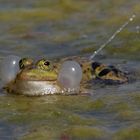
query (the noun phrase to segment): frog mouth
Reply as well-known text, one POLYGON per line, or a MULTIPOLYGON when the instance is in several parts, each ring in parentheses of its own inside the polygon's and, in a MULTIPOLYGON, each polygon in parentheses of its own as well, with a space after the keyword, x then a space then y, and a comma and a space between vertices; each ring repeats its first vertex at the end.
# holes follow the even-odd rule
POLYGON ((60 86, 57 80, 45 81, 47 80, 41 81, 43 80, 26 80, 16 79, 16 80, 8 84, 5 88, 5 89, 8 93, 12 93, 21 95, 30 96, 38 96, 47 95, 51 95, 55 94, 55 95, 59 94, 64 95, 77 95, 79 93, 79 89, 66 89, 60 86))
POLYGON ((38 81, 32 80, 34 81, 30 80, 18 80, 18 79, 12 83, 9 83, 5 89, 10 93, 19 94, 30 96, 39 96, 43 95, 58 94, 62 92, 61 88, 57 85, 57 81, 42 81, 36 80, 38 81))

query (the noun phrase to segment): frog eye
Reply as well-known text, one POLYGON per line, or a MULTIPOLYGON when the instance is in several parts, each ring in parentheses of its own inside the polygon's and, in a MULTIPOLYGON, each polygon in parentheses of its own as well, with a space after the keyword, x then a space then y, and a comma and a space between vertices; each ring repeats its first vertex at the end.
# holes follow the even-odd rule
POLYGON ((50 62, 49 61, 45 61, 44 64, 44 65, 49 66, 50 64, 50 62))
POLYGON ((33 59, 27 58, 23 58, 19 61, 19 65, 20 69, 22 69, 33 64, 33 59))

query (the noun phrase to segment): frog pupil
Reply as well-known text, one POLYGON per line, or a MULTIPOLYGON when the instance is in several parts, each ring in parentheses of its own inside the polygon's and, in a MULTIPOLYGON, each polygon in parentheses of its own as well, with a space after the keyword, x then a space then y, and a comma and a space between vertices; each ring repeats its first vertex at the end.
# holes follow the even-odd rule
POLYGON ((44 64, 44 65, 49 66, 50 64, 49 60, 48 62, 47 60, 44 64))
POLYGON ((22 58, 19 62, 19 67, 20 69, 24 68, 23 61, 23 60, 22 58))

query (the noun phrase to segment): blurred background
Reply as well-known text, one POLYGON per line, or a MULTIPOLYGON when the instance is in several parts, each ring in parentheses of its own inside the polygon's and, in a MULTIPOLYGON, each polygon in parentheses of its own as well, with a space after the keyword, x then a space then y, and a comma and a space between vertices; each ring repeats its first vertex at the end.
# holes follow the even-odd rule
POLYGON ((140 4, 139 0, 120 0, 116 1, 110 0, 103 1, 103 0, 98 1, 96 0, 54 0, 26 0, 22 1, 18 0, 0 0, 0 54, 1 57, 11 54, 14 54, 22 56, 30 56, 34 57, 39 56, 45 56, 51 58, 62 56, 84 54, 89 54, 95 50, 101 45, 125 22, 133 15, 131 14, 136 14, 137 16, 133 22, 128 25, 109 45, 111 47, 107 47, 101 52, 107 56, 114 55, 125 57, 138 58, 139 49, 140 39, 139 41, 140 33, 139 35, 140 29, 139 20, 140 4))

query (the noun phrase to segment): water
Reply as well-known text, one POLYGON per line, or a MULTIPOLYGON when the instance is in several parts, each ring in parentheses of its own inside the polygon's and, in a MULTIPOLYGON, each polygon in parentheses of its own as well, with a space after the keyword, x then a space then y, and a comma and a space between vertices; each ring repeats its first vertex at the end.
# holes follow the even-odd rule
MULTIPOLYGON (((90 57, 91 60, 101 51, 115 38, 117 34, 118 34, 132 21, 133 21, 136 16, 136 15, 133 14, 129 19, 129 20, 124 23, 118 30, 117 28, 117 31, 113 33, 113 34, 104 44, 100 46, 98 50, 94 51, 94 52, 90 57)), ((136 26, 136 28, 137 28, 137 27, 136 26)))
POLYGON ((22 57, 29 56, 35 58, 46 57, 51 59, 62 58, 66 56, 80 55, 88 57, 103 44, 107 41, 110 36, 134 13, 137 15, 134 21, 132 22, 108 44, 106 48, 101 51, 95 59, 101 62, 114 65, 124 70, 129 72, 132 77, 131 82, 121 85, 117 85, 108 86, 100 84, 89 85, 89 93, 85 96, 56 96, 34 97, 27 97, 7 94, 1 88, 0 93, 0 139, 5 140, 39 140, 54 139, 58 140, 85 139, 111 139, 115 140, 134 139, 140 139, 140 66, 140 54, 140 40, 139 27, 140 19, 139 15, 140 9, 140 4, 139 0, 128 0, 112 1, 108 0, 104 1, 97 1, 83 0, 79 1, 69 0, 46 0, 48 1, 40 0, 26 0, 22 1, 16 0, 0 0, 0 59, 8 55, 18 55, 22 57))

